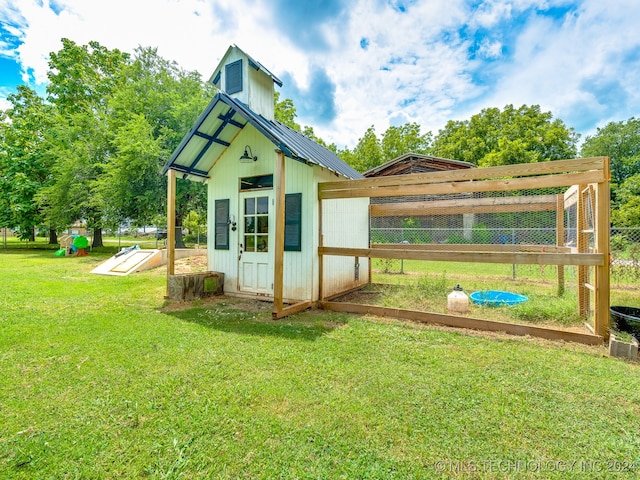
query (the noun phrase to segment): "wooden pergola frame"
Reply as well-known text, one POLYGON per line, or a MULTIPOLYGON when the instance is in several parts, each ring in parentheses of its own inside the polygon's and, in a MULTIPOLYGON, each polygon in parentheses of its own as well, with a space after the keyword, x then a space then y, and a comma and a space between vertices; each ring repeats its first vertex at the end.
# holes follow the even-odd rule
POLYGON ((323 309, 390 316, 457 327, 497 331, 593 344, 600 344, 608 337, 609 317, 609 157, 596 157, 538 163, 371 178, 319 184, 319 210, 322 219, 322 201, 330 199, 392 197, 422 195, 451 195, 561 187, 571 187, 578 190, 577 200, 579 224, 577 248, 564 247, 564 212, 571 195, 547 195, 528 197, 487 198, 483 199, 457 198, 432 202, 413 202, 370 205, 371 216, 418 216, 442 214, 556 210, 557 214, 556 229, 557 233, 556 246, 522 245, 408 245, 404 244, 372 245, 368 248, 347 248, 323 245, 322 222, 319 230, 320 279, 319 304, 323 309), (564 265, 578 266, 578 289, 580 314, 586 317, 589 291, 594 292, 594 332, 582 333, 457 316, 330 301, 323 293, 323 259, 326 255, 373 258, 490 263, 557 265, 559 288, 564 289, 564 265), (584 192, 591 194, 589 207, 594 214, 593 226, 589 229, 584 223, 587 196, 584 192), (595 248, 590 252, 585 238, 593 233, 595 248), (589 284, 587 272, 592 266, 595 271, 593 284, 589 284))

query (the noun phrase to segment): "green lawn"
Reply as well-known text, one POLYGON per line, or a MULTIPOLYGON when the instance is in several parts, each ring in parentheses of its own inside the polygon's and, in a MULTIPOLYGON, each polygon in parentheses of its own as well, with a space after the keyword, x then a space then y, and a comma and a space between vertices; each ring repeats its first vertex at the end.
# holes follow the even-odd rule
POLYGON ((124 277, 95 276, 87 273, 106 256, 97 254, 81 258, 55 258, 52 251, 0 251, 0 375, 0 478, 383 478, 635 478, 640 470, 640 364, 607 358, 607 349, 496 335, 485 335, 315 311, 272 322, 269 305, 226 300, 196 302, 188 309, 165 306, 163 269, 124 277))

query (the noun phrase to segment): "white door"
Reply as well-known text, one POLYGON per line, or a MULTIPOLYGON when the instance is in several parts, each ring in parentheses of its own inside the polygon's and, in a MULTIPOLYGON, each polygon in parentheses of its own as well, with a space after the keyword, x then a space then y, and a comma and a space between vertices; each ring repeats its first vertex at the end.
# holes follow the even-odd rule
POLYGON ((239 290, 243 292, 273 295, 273 241, 270 233, 275 227, 272 190, 260 192, 240 192, 240 226, 241 233, 239 237, 239 290))

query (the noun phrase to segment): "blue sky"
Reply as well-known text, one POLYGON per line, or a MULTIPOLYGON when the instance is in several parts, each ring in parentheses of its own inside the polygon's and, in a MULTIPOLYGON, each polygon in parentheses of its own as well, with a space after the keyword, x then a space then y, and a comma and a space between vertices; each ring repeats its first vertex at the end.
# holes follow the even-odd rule
POLYGON ((240 47, 284 81, 281 96, 292 98, 298 110, 298 123, 311 126, 319 136, 342 147, 352 148, 371 125, 381 135, 389 126, 415 122, 435 134, 450 120, 465 120, 484 108, 538 104, 584 136, 595 133, 597 127, 640 115, 640 0, 305 0, 0 0, 0 108, 7 108, 6 96, 21 82, 45 92, 48 54, 61 48, 60 38, 67 37, 83 45, 94 39, 107 47, 131 52, 138 46, 157 47, 160 55, 208 78, 230 43, 240 47))

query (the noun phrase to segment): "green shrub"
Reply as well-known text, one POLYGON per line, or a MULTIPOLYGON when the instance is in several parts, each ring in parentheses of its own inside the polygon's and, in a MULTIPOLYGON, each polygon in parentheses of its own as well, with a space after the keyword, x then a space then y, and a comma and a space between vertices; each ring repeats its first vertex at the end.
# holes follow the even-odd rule
POLYGON ((612 251, 617 252, 624 252, 628 247, 630 243, 625 235, 617 234, 610 237, 610 247, 612 251))
POLYGON ((479 244, 487 244, 491 243, 493 237, 493 233, 489 230, 486 225, 482 223, 478 223, 473 227, 472 232, 472 243, 479 244))
POLYGON ((453 233, 448 236, 445 242, 447 244, 467 244, 471 243, 470 241, 460 234, 458 233, 453 233))

